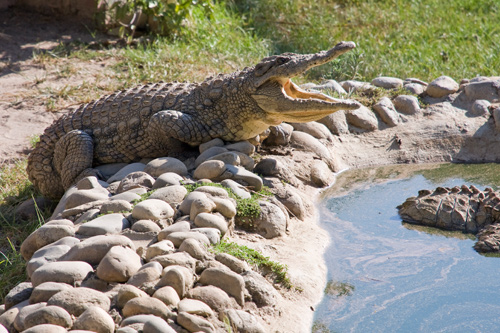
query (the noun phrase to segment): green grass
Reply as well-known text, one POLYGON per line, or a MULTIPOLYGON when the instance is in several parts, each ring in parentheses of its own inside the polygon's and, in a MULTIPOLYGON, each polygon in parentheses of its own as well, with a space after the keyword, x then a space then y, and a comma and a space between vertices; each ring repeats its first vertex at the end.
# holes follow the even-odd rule
POLYGON ((3 299, 10 289, 19 283, 26 280, 25 269, 25 262, 18 250, 26 237, 43 223, 44 216, 48 216, 49 212, 39 212, 37 217, 26 221, 17 219, 14 213, 16 207, 24 201, 31 198, 37 194, 27 177, 25 169, 26 165, 26 160, 20 160, 17 163, 0 167, 0 272, 0 301, 3 299))
POLYGON ((288 289, 293 287, 287 273, 288 269, 286 265, 273 261, 256 250, 231 242, 227 242, 223 240, 212 247, 211 251, 215 253, 227 253, 232 255, 237 258, 245 261, 252 266, 257 268, 265 275, 269 275, 273 278, 275 283, 278 283, 288 289))
POLYGON ((370 80, 379 75, 395 76, 400 78, 417 77, 426 80, 431 80, 441 75, 448 75, 458 80, 479 75, 497 75, 500 67, 500 27, 498 23, 500 16, 500 3, 495 0, 452 0, 444 2, 439 0, 339 0, 335 1, 321 0, 314 1, 304 0, 271 0, 267 1, 251 0, 234 0, 235 6, 246 18, 246 25, 253 28, 260 37, 271 40, 273 47, 272 52, 278 53, 288 51, 297 52, 312 52, 330 47, 340 40, 351 40, 357 43, 358 47, 356 51, 342 56, 340 60, 315 71, 313 77, 317 78, 321 77, 339 79, 356 78, 370 80))

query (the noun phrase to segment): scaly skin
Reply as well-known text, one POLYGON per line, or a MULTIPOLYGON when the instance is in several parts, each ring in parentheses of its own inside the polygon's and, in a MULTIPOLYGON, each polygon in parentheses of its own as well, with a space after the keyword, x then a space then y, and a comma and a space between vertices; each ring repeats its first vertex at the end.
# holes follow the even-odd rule
POLYGON ((289 80, 313 67, 326 63, 355 47, 353 42, 341 42, 331 49, 314 54, 304 55, 290 53, 266 58, 254 67, 237 72, 209 78, 201 83, 162 83, 150 84, 118 92, 81 106, 77 110, 62 117, 46 129, 35 149, 29 156, 27 169, 30 180, 43 195, 53 198, 60 198, 64 191, 80 179, 90 175, 99 175, 93 167, 106 163, 131 162, 146 157, 159 157, 181 151, 183 143, 195 146, 215 138, 231 141, 247 140, 256 136, 272 125, 277 125, 283 121, 306 122, 320 119, 329 114, 339 110, 352 110, 360 107, 356 101, 338 100, 323 94, 304 92, 289 80))
POLYGON ((400 216, 405 222, 448 230, 455 230, 477 235, 478 240, 474 247, 478 252, 500 252, 500 198, 498 193, 489 188, 483 192, 472 186, 468 187, 464 185, 461 187, 448 188, 438 187, 434 192, 426 190, 419 191, 418 197, 412 197, 407 199, 403 204, 398 207, 400 216))

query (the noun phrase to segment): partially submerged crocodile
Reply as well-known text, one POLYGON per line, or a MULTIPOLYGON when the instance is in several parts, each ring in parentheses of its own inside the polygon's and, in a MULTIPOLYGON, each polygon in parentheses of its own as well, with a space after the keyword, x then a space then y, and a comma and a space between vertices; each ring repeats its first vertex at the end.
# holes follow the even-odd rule
POLYGON ((474 247, 478 252, 500 252, 500 194, 489 188, 482 192, 474 186, 466 186, 449 188, 438 187, 435 191, 423 190, 419 191, 418 197, 409 197, 402 205, 398 206, 400 216, 405 222, 449 230, 456 230, 477 235, 477 241, 474 247))
POLYGON ((83 177, 100 174, 92 167, 97 165, 119 162, 131 162, 146 157, 166 156, 170 153, 182 151, 182 144, 197 145, 215 138, 231 141, 246 140, 257 136, 270 126, 279 124, 283 121, 306 122, 317 120, 336 111, 356 109, 361 105, 354 101, 336 99, 321 93, 310 93, 301 89, 290 80, 311 68, 328 62, 355 47, 354 42, 341 42, 330 50, 306 55, 289 53, 265 58, 255 66, 235 73, 208 78, 203 83, 163 83, 149 84, 118 92, 84 105, 59 119, 46 129, 35 149, 29 156, 27 169, 30 181, 46 196, 59 199, 67 188, 83 177))

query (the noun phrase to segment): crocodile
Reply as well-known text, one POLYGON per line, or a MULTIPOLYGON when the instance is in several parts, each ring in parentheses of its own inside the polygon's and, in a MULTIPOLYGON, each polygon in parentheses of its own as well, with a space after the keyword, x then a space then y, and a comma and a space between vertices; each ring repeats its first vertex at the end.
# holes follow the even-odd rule
POLYGON ((103 164, 123 162, 127 163, 146 158, 155 158, 182 151, 187 145, 196 146, 215 138, 231 141, 247 140, 256 137, 270 126, 277 125, 284 121, 303 122, 318 120, 338 110, 355 110, 361 105, 353 100, 340 100, 321 93, 305 91, 290 80, 314 67, 327 63, 355 47, 354 42, 340 42, 331 49, 311 54, 286 53, 265 58, 255 66, 230 74, 220 74, 206 79, 200 83, 175 82, 167 83, 162 82, 143 85, 111 94, 81 106, 61 117, 45 130, 36 146, 28 158, 27 172, 31 182, 44 196, 57 199, 61 197, 68 188, 82 178, 93 175, 100 176, 95 167, 103 164))
POLYGON ((481 191, 476 187, 463 185, 451 188, 437 187, 434 191, 424 190, 419 191, 418 196, 408 198, 402 205, 398 206, 399 214, 405 222, 448 230, 459 231, 476 235, 477 241, 474 247, 480 253, 493 252, 500 252, 500 194, 490 188, 481 191))

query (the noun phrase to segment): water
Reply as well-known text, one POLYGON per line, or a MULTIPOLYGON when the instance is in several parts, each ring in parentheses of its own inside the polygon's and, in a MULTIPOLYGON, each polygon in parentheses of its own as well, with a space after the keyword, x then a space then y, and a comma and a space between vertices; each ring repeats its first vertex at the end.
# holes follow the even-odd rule
MULTIPOLYGON (((367 175, 351 174, 342 175, 337 181, 338 185, 323 202, 321 209, 322 226, 331 234, 331 243, 325 254, 329 280, 322 303, 316 309, 316 333, 327 327, 332 332, 500 332, 500 258, 482 256, 473 250, 474 238, 460 233, 442 232, 428 228, 417 228, 401 223, 396 207, 408 197, 416 195, 419 189, 432 189, 438 186, 452 186, 465 184, 470 175, 477 176, 472 169, 462 175, 457 170, 453 170, 458 178, 451 179, 439 175, 447 165, 431 170, 403 172, 399 167, 373 171, 367 175), (379 182, 387 178, 391 180, 379 182)), ((473 184, 481 188, 492 185, 488 179, 473 184)))

